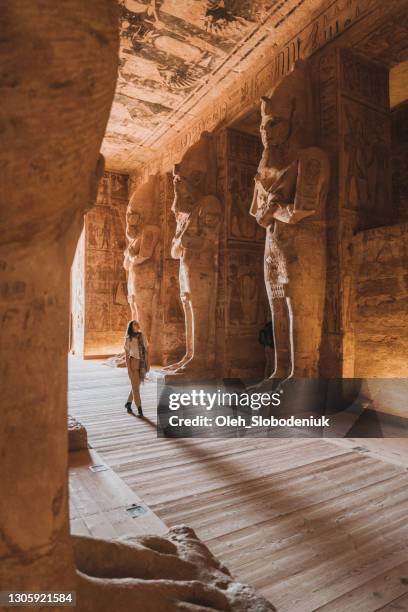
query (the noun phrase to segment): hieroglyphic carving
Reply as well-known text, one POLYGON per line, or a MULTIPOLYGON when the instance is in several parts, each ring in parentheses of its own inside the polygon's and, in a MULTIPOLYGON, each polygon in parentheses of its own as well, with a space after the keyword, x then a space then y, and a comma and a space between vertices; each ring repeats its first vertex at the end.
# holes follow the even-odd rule
MULTIPOLYGON (((71 307, 70 330, 70 351, 77 356, 83 357, 84 352, 85 312, 85 272, 84 268, 85 264, 85 234, 83 230, 79 239, 73 263, 71 269, 71 307)), ((4 289, 1 285, 0 290, 1 298, 4 294, 4 289)), ((22 293, 26 287, 23 282, 22 293)))
POLYGON ((388 72, 385 68, 357 57, 347 49, 340 49, 337 54, 339 65, 339 80, 341 112, 339 116, 340 138, 340 172, 344 179, 341 185, 341 201, 344 208, 358 212, 358 228, 368 227, 390 219, 391 182, 390 159, 390 130, 388 72))
POLYGON ((255 326, 256 331, 261 327, 264 322, 265 316, 264 300, 262 282, 262 254, 259 250, 245 251, 236 248, 228 252, 228 261, 229 261, 227 282, 228 290, 228 327, 240 327, 240 333, 245 333, 245 327, 251 327, 255 326))
POLYGON ((369 32, 364 38, 355 45, 355 49, 367 56, 372 58, 377 62, 388 66, 396 64, 406 60, 408 49, 408 20, 406 7, 403 2, 400 5, 400 13, 394 15, 387 21, 374 30, 369 32))
POLYGON ((294 376, 318 376, 323 317, 325 266, 325 229, 322 222, 329 180, 329 161, 323 150, 313 146, 314 132, 314 115, 310 79, 305 62, 298 62, 293 71, 272 91, 271 95, 262 99, 262 111, 261 134, 264 150, 257 174, 251 212, 261 226, 266 228, 266 241, 264 267, 266 285, 274 328, 276 369, 271 377, 284 378, 294 376))
POLYGON ((327 207, 327 219, 329 223, 327 234, 327 260, 323 366, 325 376, 353 376, 353 332, 350 315, 352 297, 351 280, 353 275, 352 248, 353 236, 358 229, 392 222, 394 213, 390 197, 390 143, 388 103, 388 77, 386 69, 357 55, 348 49, 339 48, 325 51, 317 57, 318 77, 317 89, 319 100, 319 141, 331 155, 332 177, 327 207))
POLYGON ((389 189, 390 165, 390 117, 367 107, 363 112, 359 105, 350 100, 343 104, 343 125, 346 126, 343 138, 343 155, 345 181, 344 185, 344 207, 359 211, 361 215, 366 213, 379 218, 386 216, 389 211, 390 194, 389 189))
POLYGON ((219 268, 216 313, 216 346, 217 370, 221 376, 231 376, 256 377, 264 370, 264 352, 258 341, 259 329, 264 325, 267 304, 262 273, 262 261, 264 248, 262 230, 248 214, 248 210, 253 190, 253 182, 262 149, 259 137, 234 129, 227 128, 216 133, 217 151, 217 195, 225 204, 225 214, 220 236, 219 268))
POLYGON ((318 93, 318 104, 319 126, 317 137, 320 145, 324 145, 326 150, 333 154, 337 154, 338 148, 338 69, 337 53, 334 49, 323 54, 318 58, 317 67, 317 76, 316 89, 318 93))
MULTIPOLYGON (((373 7, 373 0, 336 0, 288 41, 281 36, 277 49, 275 41, 268 52, 264 54, 267 59, 255 75, 251 70, 243 80, 228 87, 218 103, 211 102, 211 106, 203 111, 198 118, 165 145, 166 152, 147 163, 142 171, 146 175, 153 172, 167 170, 179 160, 184 151, 196 141, 204 130, 212 131, 222 121, 231 120, 238 114, 258 103, 259 97, 265 93, 290 71, 298 59, 305 59, 342 34, 366 16, 373 7)), ((276 22, 275 36, 280 37, 280 23, 276 22)))
POLYGON ((244 240, 263 240, 263 233, 252 217, 247 214, 253 191, 253 182, 256 172, 256 168, 262 153, 261 141, 257 137, 234 130, 228 130, 228 147, 226 152, 228 159, 228 188, 226 201, 228 213, 228 238, 234 238, 244 240))
POLYGON ((235 238, 243 240, 263 240, 262 231, 252 218, 248 216, 248 207, 250 203, 253 191, 253 182, 257 167, 237 162, 230 162, 228 167, 229 183, 229 198, 230 202, 229 213, 229 236, 235 238))
POLYGON ((388 69, 379 66, 375 66, 365 60, 361 59, 347 49, 341 49, 340 54, 340 86, 343 94, 367 105, 373 105, 377 108, 381 108, 388 112, 389 106, 388 69))
POLYGON ((123 331, 129 318, 129 311, 127 299, 126 275, 122 265, 123 251, 125 247, 125 215, 127 200, 127 176, 116 173, 105 172, 100 184, 96 204, 85 217, 85 355, 91 355, 115 353, 120 349, 123 337, 123 331))

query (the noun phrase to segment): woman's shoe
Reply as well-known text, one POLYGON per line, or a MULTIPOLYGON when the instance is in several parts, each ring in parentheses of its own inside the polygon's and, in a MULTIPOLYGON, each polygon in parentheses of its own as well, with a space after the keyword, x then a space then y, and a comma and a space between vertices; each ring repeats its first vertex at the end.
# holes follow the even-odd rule
POLYGON ((143 418, 144 415, 143 414, 142 408, 140 405, 138 408, 137 406, 138 416, 141 418, 143 418))
POLYGON ((131 404, 132 403, 128 402, 125 404, 125 408, 126 408, 128 413, 131 414, 132 414, 132 411, 131 404))

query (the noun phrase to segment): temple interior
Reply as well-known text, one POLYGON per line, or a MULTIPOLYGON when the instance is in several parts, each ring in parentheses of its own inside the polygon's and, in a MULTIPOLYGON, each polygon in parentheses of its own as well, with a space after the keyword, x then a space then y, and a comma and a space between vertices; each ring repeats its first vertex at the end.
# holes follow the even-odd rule
MULTIPOLYGON (((1 291, 1 460, 4 504, 0 507, 0 592, 75 592, 75 607, 82 612, 135 611, 364 612, 408 610, 408 0, 98 0, 6 0, 0 15, 2 57, 0 77, 1 291), (327 414, 335 425, 316 434, 301 428, 273 435, 230 428, 226 434, 170 435, 160 428, 161 385, 181 389, 210 382, 218 389, 288 389, 297 413, 327 414), (125 336, 132 341, 131 320, 139 323, 138 357, 124 349, 125 336), (141 363, 136 379, 129 363, 141 363)), ((1 595, 5 611, 14 607, 1 595)))

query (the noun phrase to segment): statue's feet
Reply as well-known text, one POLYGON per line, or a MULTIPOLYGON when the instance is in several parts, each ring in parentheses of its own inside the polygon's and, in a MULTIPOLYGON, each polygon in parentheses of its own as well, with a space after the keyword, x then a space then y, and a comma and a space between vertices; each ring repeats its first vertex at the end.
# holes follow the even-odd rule
POLYGON ((187 354, 182 358, 182 359, 177 362, 173 364, 170 364, 162 368, 163 369, 161 370, 174 372, 175 371, 179 368, 183 366, 186 362, 190 360, 191 357, 187 354))
POLYGON ((286 368, 281 368, 277 369, 268 377, 261 379, 257 384, 249 386, 248 389, 250 391, 260 391, 258 392, 264 391, 266 392, 272 390, 279 385, 293 376, 293 373, 286 368))
POLYGON ((191 365, 194 360, 193 357, 187 357, 189 358, 185 359, 183 363, 181 363, 179 367, 174 371, 177 373, 186 373, 191 371, 191 365))
POLYGON ((213 378, 213 372, 210 371, 206 363, 196 358, 192 357, 175 370, 167 371, 165 378, 168 382, 180 380, 201 380, 213 378))
POLYGON ((269 376, 268 380, 275 380, 284 381, 289 379, 293 377, 293 370, 288 368, 282 368, 276 368, 273 373, 269 376))

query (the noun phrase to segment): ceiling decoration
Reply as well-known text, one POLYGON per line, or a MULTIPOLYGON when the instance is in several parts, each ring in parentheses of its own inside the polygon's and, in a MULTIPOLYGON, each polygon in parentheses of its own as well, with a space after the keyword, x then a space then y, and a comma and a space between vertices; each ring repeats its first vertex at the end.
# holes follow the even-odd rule
POLYGON ((120 8, 121 42, 119 75, 116 93, 103 148, 108 164, 112 167, 126 166, 126 160, 130 154, 135 159, 135 150, 140 149, 140 159, 143 160, 143 149, 148 148, 156 130, 188 99, 200 84, 207 81, 211 76, 231 55, 238 44, 265 19, 276 0, 174 0, 119 0, 120 8))

